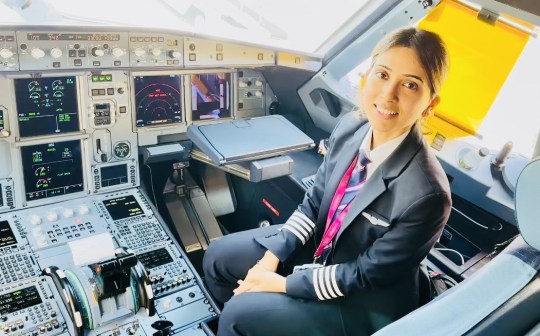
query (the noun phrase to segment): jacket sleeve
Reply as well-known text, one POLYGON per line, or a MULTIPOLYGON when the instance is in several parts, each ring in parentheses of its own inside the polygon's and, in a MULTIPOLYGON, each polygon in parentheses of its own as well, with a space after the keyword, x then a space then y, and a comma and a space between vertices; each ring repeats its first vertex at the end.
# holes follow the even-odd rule
POLYGON ((364 288, 374 288, 388 286, 398 281, 401 274, 419 265, 440 236, 449 215, 451 204, 450 194, 443 192, 427 195, 417 200, 405 210, 393 227, 356 259, 348 262, 297 272, 286 277, 286 293, 291 296, 310 299, 326 300, 344 296, 364 288))
POLYGON ((273 235, 269 235, 255 238, 256 241, 275 255, 283 262, 299 247, 305 245, 316 232, 316 225, 319 208, 324 190, 326 170, 326 156, 316 174, 315 182, 305 195, 303 202, 293 213, 281 228, 279 232, 273 235))
POLYGON ((342 125, 345 118, 341 118, 329 138, 329 147, 326 155, 316 174, 314 184, 307 191, 302 202, 289 218, 277 234, 254 238, 256 241, 275 255, 283 262, 299 247, 304 245, 316 232, 316 225, 327 179, 328 172, 327 167, 332 154, 332 149, 335 142, 336 134, 339 134, 339 126, 342 125))

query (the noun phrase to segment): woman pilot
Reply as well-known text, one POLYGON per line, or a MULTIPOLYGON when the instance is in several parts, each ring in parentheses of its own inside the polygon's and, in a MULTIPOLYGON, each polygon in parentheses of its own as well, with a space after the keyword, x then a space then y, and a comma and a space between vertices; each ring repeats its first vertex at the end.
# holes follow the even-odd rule
POLYGON ((388 35, 378 43, 372 53, 372 63, 362 83, 361 114, 349 113, 338 122, 330 137, 330 148, 316 176, 314 185, 308 190, 302 203, 284 224, 227 235, 211 244, 205 254, 203 265, 207 286, 217 301, 225 304, 219 322, 218 335, 369 335, 418 307, 418 267, 440 236, 450 213, 451 197, 448 180, 441 166, 423 139, 418 121, 429 114, 439 102, 439 92, 447 70, 447 52, 438 34, 415 28, 405 28, 388 35))

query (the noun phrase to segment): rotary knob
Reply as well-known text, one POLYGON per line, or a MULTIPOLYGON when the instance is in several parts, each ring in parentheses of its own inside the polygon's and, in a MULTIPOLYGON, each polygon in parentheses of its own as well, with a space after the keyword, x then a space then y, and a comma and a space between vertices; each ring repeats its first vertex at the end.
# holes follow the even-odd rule
POLYGON ((137 57, 141 57, 145 55, 146 53, 146 51, 144 49, 140 48, 135 48, 134 52, 137 57))
POLYGON ((46 217, 48 221, 53 222, 57 221, 58 219, 58 214, 55 212, 50 212, 48 213, 47 213, 46 217))
POLYGON ((67 208, 63 210, 63 213, 62 213, 65 218, 70 218, 74 216, 74 212, 73 209, 69 208, 67 208))
POLYGON ((90 211, 89 207, 85 205, 80 205, 78 209, 79 214, 81 215, 85 215, 89 213, 90 211))
POLYGON ((168 52, 170 58, 174 58, 177 59, 181 57, 182 55, 180 51, 172 50, 170 50, 169 53, 168 52))
POLYGON ((39 48, 35 48, 31 50, 31 56, 36 59, 39 59, 44 57, 45 56, 45 52, 41 49, 39 48))
POLYGON ((0 50, 0 57, 4 59, 8 59, 11 58, 14 54, 10 49, 4 48, 0 50))
POLYGON ((41 217, 38 215, 31 215, 29 218, 31 224, 34 225, 38 225, 42 223, 41 217))
POLYGON ((62 50, 59 48, 54 48, 50 50, 50 56, 56 59, 57 58, 61 57, 62 55, 62 50))
POLYGON ((112 49, 112 55, 116 58, 118 58, 124 55, 124 51, 120 48, 116 47, 112 49))
POLYGON ((104 56, 105 53, 103 49, 95 47, 93 49, 92 47, 91 54, 95 57, 100 57, 104 56))

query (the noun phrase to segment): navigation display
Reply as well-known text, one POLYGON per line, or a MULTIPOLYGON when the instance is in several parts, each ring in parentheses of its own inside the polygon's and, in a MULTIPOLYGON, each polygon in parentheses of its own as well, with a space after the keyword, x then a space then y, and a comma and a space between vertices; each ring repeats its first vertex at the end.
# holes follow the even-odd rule
POLYGON ((17 241, 11 228, 9 222, 4 220, 5 221, 0 221, 0 248, 1 248, 12 245, 17 243, 17 241))
POLYGON ((42 301, 38 291, 35 286, 33 286, 0 295, 0 315, 4 316, 11 313, 30 307, 40 304, 42 301))
POLYGON ((132 217, 143 214, 144 213, 142 209, 137 201, 134 196, 130 195, 128 196, 102 201, 112 219, 116 221, 117 220, 125 218, 132 217))
POLYGON ((80 131, 77 100, 76 78, 73 75, 69 77, 31 78, 15 79, 15 86, 19 131, 20 137, 25 137, 56 134, 80 131))
POLYGON ((135 85, 136 119, 136 127, 154 126, 178 123, 182 122, 182 99, 180 91, 181 83, 180 75, 165 75, 161 76, 141 76, 135 77, 135 85))
POLYGON ((210 119, 231 118, 231 73, 211 73, 209 74, 195 74, 191 75, 191 96, 192 120, 195 121, 210 119))
POLYGON ((81 145, 80 140, 69 141, 27 146, 21 148, 21 154, 23 167, 26 199, 28 201, 78 192, 84 190, 83 181, 81 145))

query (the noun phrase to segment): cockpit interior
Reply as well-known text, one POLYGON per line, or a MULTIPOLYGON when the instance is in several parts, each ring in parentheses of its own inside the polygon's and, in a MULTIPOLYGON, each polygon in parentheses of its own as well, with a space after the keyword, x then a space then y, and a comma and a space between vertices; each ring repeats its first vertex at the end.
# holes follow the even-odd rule
POLYGON ((403 318, 378 331, 377 335, 540 335, 539 229, 540 179, 540 105, 535 99, 540 93, 540 5, 530 0, 408 0, 311 2, 307 1, 170 1, 0 0, 0 327, 5 335, 96 335, 152 335, 215 336, 221 308, 206 288, 201 264, 208 245, 228 234, 284 223, 305 196, 324 157, 327 139, 341 117, 358 109, 360 79, 370 65, 370 51, 382 36, 400 27, 415 26, 438 32, 447 44, 450 56, 450 69, 436 111, 422 123, 423 135, 447 174, 452 194, 452 209, 442 235, 424 261, 431 275, 444 274, 450 289, 403 318), (524 265, 501 264, 512 256, 524 265), (518 240, 527 253, 512 247, 518 240))

